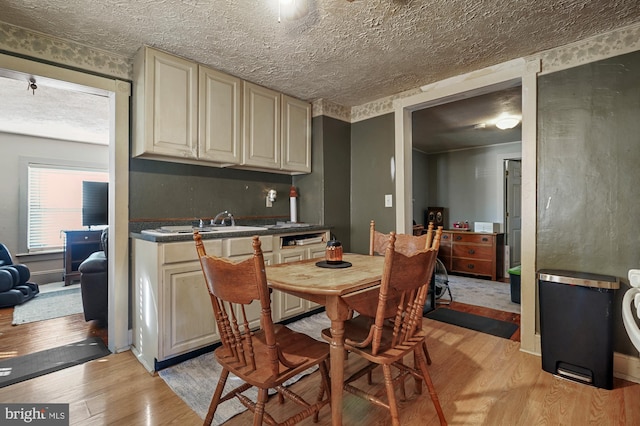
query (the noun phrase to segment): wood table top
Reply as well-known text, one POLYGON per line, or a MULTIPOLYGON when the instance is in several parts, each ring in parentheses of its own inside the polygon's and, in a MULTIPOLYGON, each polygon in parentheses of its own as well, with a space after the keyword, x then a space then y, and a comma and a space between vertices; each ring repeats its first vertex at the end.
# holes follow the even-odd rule
POLYGON ((384 261, 384 257, 348 253, 343 255, 343 260, 351 263, 352 267, 342 268, 323 268, 315 265, 323 259, 311 259, 290 263, 285 263, 266 266, 267 280, 270 286, 280 290, 306 294, 330 296, 338 296, 360 290, 380 283, 384 261))

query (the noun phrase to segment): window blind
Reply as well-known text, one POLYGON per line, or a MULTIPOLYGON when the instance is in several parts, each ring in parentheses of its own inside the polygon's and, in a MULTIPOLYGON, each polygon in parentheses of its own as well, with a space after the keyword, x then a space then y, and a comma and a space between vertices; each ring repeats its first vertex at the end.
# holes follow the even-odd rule
POLYGON ((108 173, 104 171, 33 163, 28 166, 28 209, 27 247, 29 252, 60 249, 64 246, 64 239, 63 230, 76 230, 83 229, 81 216, 82 208, 82 182, 86 180, 108 182, 108 173))

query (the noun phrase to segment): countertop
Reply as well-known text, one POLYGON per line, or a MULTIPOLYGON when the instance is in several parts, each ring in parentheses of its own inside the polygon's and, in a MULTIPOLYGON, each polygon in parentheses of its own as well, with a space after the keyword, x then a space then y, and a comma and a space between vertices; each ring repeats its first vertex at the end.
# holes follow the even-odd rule
MULTIPOLYGON (((331 229, 325 225, 303 224, 298 224, 294 226, 287 225, 283 226, 265 225, 258 226, 270 226, 265 230, 227 232, 220 231, 211 233, 202 233, 201 235, 203 240, 208 239, 221 239, 226 238, 249 237, 255 235, 260 235, 293 234, 314 231, 322 231, 331 229)), ((168 242, 193 241, 193 234, 189 233, 167 235, 159 236, 138 232, 130 232, 130 238, 137 239, 160 243, 168 242)))

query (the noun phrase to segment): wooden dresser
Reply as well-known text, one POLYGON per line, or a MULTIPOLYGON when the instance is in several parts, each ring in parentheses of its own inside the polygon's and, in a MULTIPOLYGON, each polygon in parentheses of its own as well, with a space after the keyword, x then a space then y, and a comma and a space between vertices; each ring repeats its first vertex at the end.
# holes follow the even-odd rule
POLYGON ((438 257, 444 264, 448 272, 486 276, 495 281, 503 276, 504 262, 504 233, 478 233, 469 231, 445 230, 442 234, 438 257))

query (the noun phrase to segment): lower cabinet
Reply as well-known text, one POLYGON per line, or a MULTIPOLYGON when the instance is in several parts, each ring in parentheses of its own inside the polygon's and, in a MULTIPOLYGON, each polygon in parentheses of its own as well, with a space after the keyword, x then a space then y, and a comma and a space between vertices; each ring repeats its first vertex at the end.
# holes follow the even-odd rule
MULTIPOLYGON (((210 300, 193 241, 158 243, 137 239, 133 239, 133 272, 135 281, 133 305, 133 352, 149 372, 156 371, 158 365, 173 358, 216 343, 220 338, 215 323, 210 300)), ((313 232, 322 238, 318 242, 300 247, 281 247, 282 235, 260 236, 266 265, 270 264, 324 256, 324 251, 329 231, 313 232)), ((227 257, 236 261, 252 257, 252 237, 241 237, 229 239, 203 239, 208 254, 227 257)), ((275 322, 302 314, 320 305, 274 290, 272 294, 272 314, 275 322)), ((259 302, 255 301, 246 313, 252 327, 259 328, 260 314, 259 302)), ((286 234, 288 239, 298 234, 286 234)))

